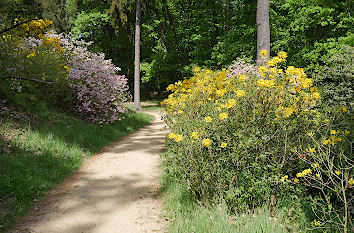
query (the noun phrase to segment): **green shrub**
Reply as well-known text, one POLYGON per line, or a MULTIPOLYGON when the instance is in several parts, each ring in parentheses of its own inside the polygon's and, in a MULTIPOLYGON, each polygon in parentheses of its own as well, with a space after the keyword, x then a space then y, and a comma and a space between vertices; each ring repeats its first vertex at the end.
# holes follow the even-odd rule
POLYGON ((345 106, 350 109, 348 110, 353 112, 354 102, 353 98, 354 94, 354 47, 344 45, 339 52, 334 54, 328 59, 327 66, 322 67, 322 70, 314 74, 316 80, 318 83, 322 93, 323 97, 323 102, 331 106, 340 105, 345 106))

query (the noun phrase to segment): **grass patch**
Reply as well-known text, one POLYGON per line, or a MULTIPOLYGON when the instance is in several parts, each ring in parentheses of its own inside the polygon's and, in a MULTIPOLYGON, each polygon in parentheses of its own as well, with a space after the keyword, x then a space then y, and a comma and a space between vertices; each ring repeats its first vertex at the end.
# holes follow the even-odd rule
POLYGON ((163 186, 162 191, 164 193, 166 216, 170 221, 169 223, 168 232, 175 233, 193 232, 194 233, 213 233, 217 232, 230 233, 241 233, 250 232, 254 233, 269 232, 275 233, 296 232, 304 232, 292 223, 291 229, 288 228, 286 221, 285 212, 280 212, 272 216, 270 214, 269 208, 265 206, 254 213, 250 213, 235 215, 231 215, 226 205, 224 204, 220 204, 216 206, 204 206, 197 204, 190 194, 187 188, 170 180, 167 182, 162 175, 162 181, 163 186))
POLYGON ((49 117, 41 120, 37 120, 35 123, 14 121, 6 118, 0 121, 0 232, 4 232, 11 227, 16 220, 33 206, 34 203, 42 197, 49 190, 55 187, 66 177, 79 168, 84 159, 98 152, 104 147, 116 141, 123 136, 130 134, 153 120, 153 116, 145 114, 129 111, 122 115, 122 120, 111 125, 105 125, 101 127, 97 125, 88 123, 71 116, 53 111, 49 117))

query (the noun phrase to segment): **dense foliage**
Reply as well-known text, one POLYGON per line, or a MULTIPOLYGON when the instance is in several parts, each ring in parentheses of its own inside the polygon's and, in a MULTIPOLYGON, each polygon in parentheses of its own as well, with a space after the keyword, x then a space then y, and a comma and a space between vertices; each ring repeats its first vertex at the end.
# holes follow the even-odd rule
MULTIPOLYGON (((231 64, 236 57, 245 57, 249 59, 256 59, 256 1, 246 0, 219 0, 215 1, 205 0, 154 0, 143 2, 142 31, 142 71, 144 90, 145 95, 149 91, 161 91, 170 83, 176 81, 181 77, 187 76, 192 74, 193 65, 218 69, 231 64)), ((329 65, 332 54, 340 51, 342 44, 354 46, 353 32, 354 28, 353 12, 354 6, 353 1, 313 0, 272 0, 270 14, 272 56, 274 51, 285 50, 290 54, 288 64, 307 68, 310 72, 322 70, 322 65, 329 65)), ((67 1, 66 8, 60 7, 61 0, 52 0, 45 4, 43 0, 36 0, 32 5, 36 3, 36 16, 45 16, 54 21, 55 27, 60 33, 70 31, 74 36, 94 43, 89 48, 96 52, 103 52, 126 74, 131 86, 133 78, 135 3, 130 0, 73 0, 67 1), (48 13, 55 5, 66 11, 61 21, 48 13)), ((17 18, 11 15, 9 23, 17 18)))
POLYGON ((323 103, 330 106, 337 105, 344 105, 353 110, 354 106, 354 62, 353 64, 354 56, 354 47, 344 45, 338 52, 332 53, 327 65, 317 72, 315 74, 316 79, 321 86, 323 94, 323 103))
MULTIPOLYGON (((226 65, 230 65, 236 57, 256 58, 256 1, 246 0, 220 0, 216 1, 204 0, 154 0, 143 2, 142 49, 142 58, 143 94, 147 95, 147 91, 161 91, 172 81, 177 81, 179 77, 191 75, 193 64, 203 67, 216 68, 226 65)), ((93 42, 89 48, 95 52, 102 52, 126 73, 131 86, 133 78, 133 55, 135 7, 134 1, 126 0, 74 0, 64 1, 60 0, 10 1, 1 2, 0 9, 3 16, 0 21, 0 30, 8 27, 14 23, 16 19, 23 19, 36 17, 45 17, 54 22, 53 27, 59 32, 71 32, 75 37, 93 42)), ((335 52, 339 52, 343 44, 354 46, 353 32, 354 28, 353 12, 354 6, 353 1, 313 0, 308 1, 300 0, 272 0, 270 14, 272 51, 287 50, 290 56, 288 64, 307 68, 311 71, 319 71, 323 65, 330 65, 330 58, 335 52)))
POLYGON ((318 204, 314 205, 316 215, 315 227, 332 228, 336 222, 340 229, 348 228, 350 216, 349 206, 353 192, 353 176, 352 143, 350 115, 346 106, 330 113, 319 107, 321 95, 313 84, 313 80, 307 76, 303 69, 291 66, 287 67, 281 66, 288 54, 281 52, 276 56, 268 61, 262 66, 256 67, 239 60, 227 70, 218 71, 196 68, 194 76, 170 85, 167 89, 173 92, 164 102, 168 113, 165 118, 171 130, 167 144, 168 152, 164 155, 165 165, 170 175, 180 183, 186 185, 196 198, 207 202, 222 199, 226 201, 233 211, 243 211, 248 208, 261 207, 266 201, 272 206, 281 205, 282 201, 295 196, 300 197, 297 184, 315 187, 319 191, 307 190, 314 195, 323 198, 322 204, 331 206, 329 210, 319 209, 320 215, 317 211, 318 204))

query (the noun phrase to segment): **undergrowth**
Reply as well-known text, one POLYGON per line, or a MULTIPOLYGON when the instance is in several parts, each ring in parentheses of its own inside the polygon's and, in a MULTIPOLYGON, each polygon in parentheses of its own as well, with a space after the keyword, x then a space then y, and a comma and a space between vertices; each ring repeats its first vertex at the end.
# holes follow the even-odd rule
POLYGON ((225 203, 221 203, 217 205, 204 205, 195 201, 190 192, 185 186, 172 181, 165 175, 163 175, 160 182, 163 184, 162 191, 164 193, 165 205, 165 217, 169 219, 168 232, 175 233, 183 233, 187 232, 200 233, 243 233, 247 232, 258 233, 264 232, 281 233, 288 232, 290 226, 294 232, 304 232, 299 223, 290 223, 285 210, 279 210, 271 216, 269 208, 267 205, 263 206, 253 213, 252 212, 241 214, 232 215, 225 203))

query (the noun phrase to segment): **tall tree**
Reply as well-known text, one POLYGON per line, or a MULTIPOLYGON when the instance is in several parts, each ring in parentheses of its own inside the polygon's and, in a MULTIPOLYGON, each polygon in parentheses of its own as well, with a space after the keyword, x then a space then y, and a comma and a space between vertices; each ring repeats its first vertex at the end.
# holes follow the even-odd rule
POLYGON ((136 112, 141 110, 140 99, 140 48, 141 22, 141 0, 136 0, 136 13, 135 34, 135 59, 134 66, 135 64, 134 75, 134 104, 136 112))
POLYGON ((270 53, 270 29, 269 16, 269 12, 270 0, 258 0, 257 3, 257 14, 256 18, 257 26, 257 60, 261 60, 260 50, 267 50, 268 54, 269 57, 270 53))

